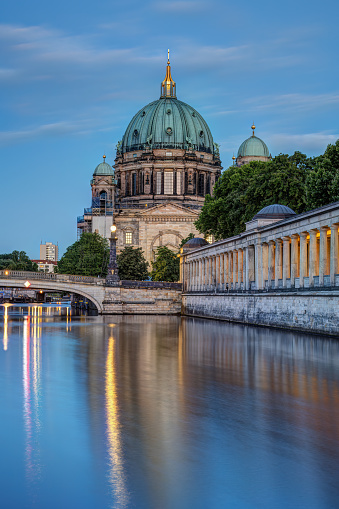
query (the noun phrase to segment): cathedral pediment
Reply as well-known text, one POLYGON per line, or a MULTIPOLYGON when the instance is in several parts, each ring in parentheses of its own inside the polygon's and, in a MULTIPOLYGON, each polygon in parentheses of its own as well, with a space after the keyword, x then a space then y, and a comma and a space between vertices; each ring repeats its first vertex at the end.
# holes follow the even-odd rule
POLYGON ((146 210, 140 213, 140 216, 145 218, 153 216, 159 217, 160 216, 172 216, 198 217, 200 211, 193 210, 173 203, 167 203, 163 204, 157 205, 146 210))

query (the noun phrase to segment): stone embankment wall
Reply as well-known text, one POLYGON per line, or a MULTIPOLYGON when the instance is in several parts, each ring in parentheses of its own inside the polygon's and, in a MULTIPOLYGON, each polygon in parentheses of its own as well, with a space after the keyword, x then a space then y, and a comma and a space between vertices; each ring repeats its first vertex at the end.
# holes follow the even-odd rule
POLYGON ((258 325, 291 329, 317 333, 339 335, 339 291, 308 292, 284 292, 252 294, 197 294, 191 293, 183 294, 182 301, 182 314, 192 316, 218 319, 235 322, 258 325))
POLYGON ((102 314, 160 314, 169 315, 180 314, 181 310, 181 305, 182 285, 177 283, 137 282, 121 281, 118 287, 106 287, 105 297, 103 303, 102 314))

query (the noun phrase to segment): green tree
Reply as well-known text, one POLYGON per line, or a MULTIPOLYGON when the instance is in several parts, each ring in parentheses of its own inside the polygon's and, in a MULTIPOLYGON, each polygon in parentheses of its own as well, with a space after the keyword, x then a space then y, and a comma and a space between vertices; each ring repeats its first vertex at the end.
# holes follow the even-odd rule
POLYGON ((151 277, 153 281, 164 281, 175 282, 179 280, 180 264, 178 256, 166 246, 162 246, 157 248, 156 257, 155 261, 150 263, 152 263, 152 268, 151 277))
POLYGON ((328 145, 323 155, 320 156, 315 159, 315 166, 309 174, 307 179, 308 201, 308 208, 310 209, 319 207, 339 200, 339 140, 337 140, 335 144, 328 145))
POLYGON ((83 233, 80 239, 66 249, 66 251, 58 263, 57 273, 91 276, 98 276, 105 277, 107 274, 107 267, 109 259, 109 248, 108 241, 97 233, 83 233))
POLYGON ((200 215, 195 224, 198 230, 206 235, 212 234, 218 240, 238 234, 245 230, 245 223, 251 220, 256 213, 267 205, 278 203, 290 206, 297 214, 307 210, 307 197, 306 180, 314 161, 309 159, 303 154, 297 152, 292 156, 281 154, 267 162, 253 161, 240 167, 233 166, 226 170, 215 185, 213 196, 207 195, 200 215))
POLYGON ((117 254, 117 260, 119 272, 119 276, 121 280, 135 280, 142 281, 148 278, 148 262, 146 262, 144 255, 141 248, 134 248, 130 246, 126 246, 118 256, 117 254))
POLYGON ((16 250, 9 254, 0 254, 0 270, 6 270, 31 271, 38 272, 38 265, 32 262, 28 256, 25 251, 18 251, 16 250))

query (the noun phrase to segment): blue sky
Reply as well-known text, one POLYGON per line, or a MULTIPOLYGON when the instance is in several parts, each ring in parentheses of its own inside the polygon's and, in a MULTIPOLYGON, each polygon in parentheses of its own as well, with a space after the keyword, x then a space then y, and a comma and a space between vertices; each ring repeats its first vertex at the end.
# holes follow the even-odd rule
POLYGON ((177 97, 193 106, 204 116, 220 149, 223 166, 227 168, 242 141, 250 135, 252 121, 257 125, 256 134, 266 142, 272 155, 299 150, 311 156, 319 154, 339 138, 338 2, 334 0, 269 2, 257 0, 232 2, 218 0, 156 1, 64 1, 52 2, 13 0, 2 5, 0 23, 0 109, 1 227, 0 252, 10 252, 14 249, 25 250, 31 258, 38 258, 40 240, 58 242, 62 253, 76 238, 76 219, 90 203, 90 179, 104 152, 110 165, 114 163, 116 142, 121 139, 130 119, 143 106, 159 97, 160 83, 165 74, 167 47, 171 52, 172 75, 177 84, 177 97))

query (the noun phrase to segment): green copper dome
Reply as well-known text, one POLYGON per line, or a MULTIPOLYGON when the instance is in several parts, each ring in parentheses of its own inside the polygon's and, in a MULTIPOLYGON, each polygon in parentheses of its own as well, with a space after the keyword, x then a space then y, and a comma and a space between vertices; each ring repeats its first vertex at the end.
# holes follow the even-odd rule
POLYGON ((255 156, 270 157, 269 151, 267 146, 264 141, 259 138, 255 136, 251 136, 251 137, 245 140, 240 146, 238 152, 237 157, 255 156))
POLYGON ((137 150, 142 150, 149 145, 151 148, 186 149, 192 148, 196 150, 213 153, 213 139, 209 127, 203 118, 195 109, 183 102, 175 98, 160 98, 159 100, 152 102, 140 110, 133 118, 129 124, 123 137, 121 148, 122 153, 137 150))
POLYGON ((114 171, 112 167, 108 164, 105 161, 106 156, 104 156, 104 161, 101 163, 96 167, 93 175, 96 176, 103 175, 114 176, 114 171))
POLYGON ((264 141, 254 135, 255 128, 257 127, 253 124, 251 127, 253 132, 251 137, 245 140, 240 146, 238 152, 237 157, 250 157, 254 156, 261 157, 265 157, 269 158, 270 156, 268 148, 264 141))
POLYGON ((214 153, 214 148, 213 139, 209 127, 201 115, 192 107, 176 98, 176 85, 171 76, 171 70, 169 61, 168 59, 166 76, 161 85, 161 95, 160 99, 150 103, 138 111, 129 124, 123 137, 122 141, 118 146, 118 150, 122 153, 139 150, 143 150, 148 147, 153 149, 157 148, 174 149, 183 149, 187 150, 191 148, 195 150, 214 153))

